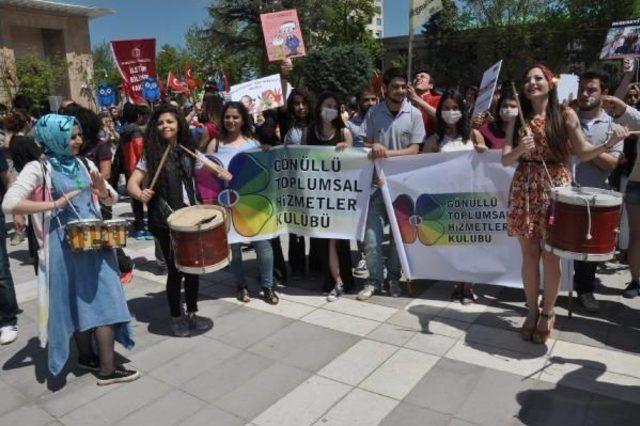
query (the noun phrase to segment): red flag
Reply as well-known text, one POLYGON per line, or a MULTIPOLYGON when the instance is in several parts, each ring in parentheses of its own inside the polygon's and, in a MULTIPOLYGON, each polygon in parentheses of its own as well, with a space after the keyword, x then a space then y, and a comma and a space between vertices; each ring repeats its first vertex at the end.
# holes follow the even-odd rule
POLYGON ((189 89, 186 83, 181 81, 170 71, 169 72, 167 78, 167 87, 172 91, 176 93, 188 93, 189 89))
POLYGON ((189 89, 189 90, 193 91, 194 90, 202 85, 202 82, 196 77, 190 64, 188 64, 185 68, 184 72, 185 76, 185 81, 189 89))
POLYGON ((141 96, 141 87, 142 81, 148 77, 152 77, 156 76, 155 63, 155 39, 141 39, 139 40, 121 40, 111 41, 111 50, 117 66, 123 81, 123 86, 128 97, 135 103, 146 104, 146 100, 141 96))

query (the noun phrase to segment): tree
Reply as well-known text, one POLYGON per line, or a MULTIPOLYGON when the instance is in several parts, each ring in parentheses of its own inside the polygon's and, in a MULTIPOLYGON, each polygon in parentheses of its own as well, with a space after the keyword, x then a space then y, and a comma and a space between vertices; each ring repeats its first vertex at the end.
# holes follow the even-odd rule
POLYGON ((370 79, 374 70, 373 63, 370 53, 363 46, 356 44, 346 45, 326 48, 311 52, 307 57, 304 69, 304 80, 306 85, 315 92, 331 91, 338 95, 343 100, 359 91, 370 79))
POLYGON ((108 42, 103 42, 103 43, 94 47, 92 51, 93 63, 93 83, 99 83, 105 81, 116 87, 121 83, 121 76, 116 66, 112 55, 110 46, 108 42))
POLYGON ((49 106, 48 96, 61 94, 60 82, 66 80, 65 75, 69 67, 63 57, 59 57, 48 60, 35 55, 29 55, 15 60, 16 77, 18 84, 18 92, 30 96, 34 103, 34 109, 42 111, 49 111, 49 106))
POLYGON ((180 49, 170 45, 166 44, 160 47, 161 48, 156 58, 156 70, 158 79, 163 80, 171 70, 174 74, 181 75, 186 65, 190 63, 191 57, 185 49, 180 49))
MULTIPOLYGON (((236 81, 278 72, 279 64, 268 62, 259 14, 288 9, 297 9, 305 44, 308 52, 329 46, 357 43, 369 48, 372 55, 380 54, 380 45, 365 30, 365 26, 371 21, 375 8, 373 0, 335 0, 328 2, 324 0, 214 0, 209 8, 210 22, 201 27, 191 27, 187 40, 189 48, 198 45, 196 62, 211 72, 210 66, 221 68, 236 81), (203 52, 208 52, 209 58, 204 57, 203 52)), ((294 76, 302 70, 298 64, 294 69, 294 76)), ((304 58, 294 62, 304 62, 304 58)))

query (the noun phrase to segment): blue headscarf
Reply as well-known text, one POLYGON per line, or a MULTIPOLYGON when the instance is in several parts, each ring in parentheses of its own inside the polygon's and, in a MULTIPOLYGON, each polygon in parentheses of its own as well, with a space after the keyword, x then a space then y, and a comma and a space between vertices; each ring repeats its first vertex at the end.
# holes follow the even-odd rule
POLYGON ((39 119, 35 125, 35 130, 36 138, 42 146, 44 153, 55 170, 75 179, 79 174, 79 166, 77 161, 71 151, 71 138, 74 126, 81 126, 75 117, 55 114, 47 114, 39 119))

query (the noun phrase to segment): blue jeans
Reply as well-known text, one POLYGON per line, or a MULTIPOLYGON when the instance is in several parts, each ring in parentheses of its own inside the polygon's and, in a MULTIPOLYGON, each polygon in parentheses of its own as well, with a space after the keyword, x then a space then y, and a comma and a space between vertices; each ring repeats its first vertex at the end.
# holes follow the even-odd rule
POLYGON ((0 212, 0 327, 4 326, 17 324, 17 317, 18 307, 13 280, 10 272, 10 268, 6 244, 5 216, 0 212))
MULTIPOLYGON (((269 240, 259 240, 251 243, 255 249, 257 256, 261 285, 262 287, 273 288, 273 274, 274 256, 272 246, 269 240)), ((232 259, 230 266, 233 274, 236 280, 236 284, 240 287, 246 285, 242 263, 242 258, 241 243, 231 244, 232 259)))
MULTIPOLYGON (((365 259, 369 273, 369 283, 379 289, 384 281, 384 266, 385 266, 382 246, 385 234, 384 230, 385 226, 389 224, 389 220, 382 195, 381 191, 378 189, 371 194, 368 211, 364 242, 365 259)), ((389 255, 386 262, 388 280, 399 280, 401 275, 401 267, 395 246, 393 235, 390 235, 389 255)))

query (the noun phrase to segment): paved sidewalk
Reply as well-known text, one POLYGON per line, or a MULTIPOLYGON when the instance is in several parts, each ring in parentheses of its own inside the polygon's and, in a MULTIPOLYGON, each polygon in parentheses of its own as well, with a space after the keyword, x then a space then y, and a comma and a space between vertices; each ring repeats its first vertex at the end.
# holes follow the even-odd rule
MULTIPOLYGON (((11 266, 23 312, 19 317, 20 335, 17 342, 0 348, 0 425, 78 424, 193 425, 456 425, 623 425, 638 424, 640 409, 640 299, 626 300, 619 295, 629 274, 615 263, 598 273, 602 283, 597 290, 603 311, 597 315, 587 315, 578 308, 572 320, 566 317, 566 297, 560 297, 558 329, 545 347, 521 341, 517 332, 525 312, 522 291, 478 284, 479 303, 467 307, 449 301, 453 283, 413 282, 415 298, 375 296, 368 302, 360 302, 350 295, 330 305, 319 291, 320 279, 297 280, 280 289, 281 301, 277 306, 268 305, 258 297, 246 306, 237 302, 231 273, 222 271, 202 277, 200 314, 214 320, 214 328, 193 338, 170 337, 163 276, 156 274, 152 242, 130 240, 127 250, 136 259, 137 269, 126 291, 134 323, 136 346, 130 353, 118 346, 119 355, 144 373, 141 379, 131 384, 97 387, 93 375, 80 372, 72 361, 60 376, 51 378, 46 368, 46 352, 40 349, 36 338, 34 270, 25 262, 26 244, 10 248, 11 266)), ((249 277, 257 276, 255 261, 246 262, 249 277)), ((255 280, 249 283, 254 294, 259 288, 255 280)))

